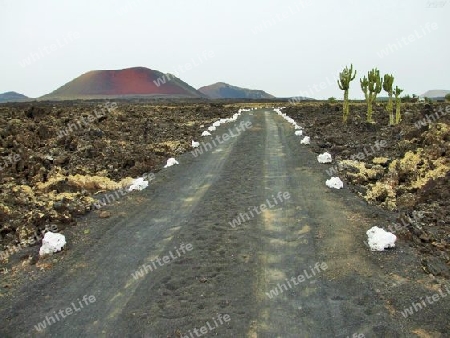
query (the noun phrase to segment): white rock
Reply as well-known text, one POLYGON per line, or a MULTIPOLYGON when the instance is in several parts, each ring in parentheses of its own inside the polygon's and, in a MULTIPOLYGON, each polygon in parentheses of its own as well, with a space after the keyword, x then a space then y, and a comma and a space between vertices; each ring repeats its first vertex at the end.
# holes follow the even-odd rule
POLYGON ((138 177, 140 178, 135 179, 132 184, 128 187, 128 191, 139 190, 137 191, 143 190, 148 187, 149 182, 142 177, 138 177))
POLYGON ((193 148, 195 148, 199 147, 200 143, 193 140, 192 139, 192 143, 191 144, 193 148))
POLYGON ((55 253, 61 251, 63 247, 64 247, 66 243, 65 236, 61 234, 57 233, 50 232, 46 232, 43 239, 42 240, 42 245, 39 251, 39 255, 41 256, 55 253))
POLYGON ((327 152, 324 153, 317 156, 317 159, 319 163, 331 163, 332 161, 332 155, 327 152))
POLYGON ((217 121, 213 123, 214 128, 215 127, 219 127, 221 124, 221 122, 219 121, 217 121))
POLYGON ((211 126, 209 127, 208 128, 208 129, 211 133, 211 131, 215 131, 216 129, 216 127, 215 126, 211 126))
POLYGON ((300 143, 303 144, 309 145, 310 143, 310 138, 309 136, 305 136, 301 141, 300 143))
POLYGON ((200 135, 203 136, 211 136, 211 133, 207 131, 205 131, 200 135))
POLYGON ((393 233, 388 232, 381 228, 374 226, 366 232, 368 238, 368 242, 369 246, 372 251, 383 251, 387 248, 391 248, 395 247, 395 243, 397 238, 393 233))
POLYGON ((343 183, 340 179, 339 177, 331 177, 330 179, 326 181, 326 185, 331 188, 338 189, 344 188, 343 187, 343 183))
POLYGON ((167 161, 166 165, 163 167, 166 168, 170 167, 176 164, 178 165, 180 163, 174 158, 169 158, 167 161))
POLYGON ((296 136, 302 136, 303 132, 302 130, 296 130, 295 133, 296 136))

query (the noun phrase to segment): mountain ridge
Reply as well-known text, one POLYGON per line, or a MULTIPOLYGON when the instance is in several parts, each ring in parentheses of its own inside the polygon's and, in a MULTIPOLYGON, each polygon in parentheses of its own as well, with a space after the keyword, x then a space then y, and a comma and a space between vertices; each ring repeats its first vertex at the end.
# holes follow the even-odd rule
POLYGON ((448 94, 450 94, 450 90, 447 90, 436 89, 432 90, 429 90, 424 93, 421 95, 419 95, 419 97, 428 98, 443 98, 448 94))
POLYGON ((14 91, 8 91, 10 92, 1 93, 0 96, 0 103, 13 102, 21 102, 29 100, 30 98, 22 94, 18 93, 14 91))
POLYGON ((54 91, 39 98, 41 100, 58 100, 110 98, 162 97, 179 98, 201 98, 205 96, 199 92, 188 84, 175 76, 158 71, 143 67, 134 67, 116 70, 92 70, 77 77, 63 85, 54 91))
POLYGON ((211 99, 269 99, 276 97, 261 90, 257 90, 245 88, 234 86, 224 82, 219 82, 206 86, 201 87, 197 90, 211 99))

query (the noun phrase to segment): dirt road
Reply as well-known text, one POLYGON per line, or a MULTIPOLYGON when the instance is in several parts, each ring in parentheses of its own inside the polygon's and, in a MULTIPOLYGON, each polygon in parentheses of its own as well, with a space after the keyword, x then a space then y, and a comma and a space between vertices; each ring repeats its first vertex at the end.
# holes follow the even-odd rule
POLYGON ((249 337, 441 337, 448 329, 449 302, 445 298, 405 318, 400 312, 422 297, 438 292, 438 284, 419 271, 420 265, 413 250, 399 242, 395 251, 372 254, 364 243, 366 231, 374 225, 387 225, 389 215, 370 207, 347 190, 333 191, 325 186, 326 166, 317 163, 316 155, 300 143, 292 126, 270 109, 243 113, 236 125, 230 124, 219 127, 212 137, 204 139, 211 144, 200 154, 187 153, 177 159, 180 164, 161 171, 144 191, 131 194, 103 208, 112 212, 112 217, 101 220, 95 212, 82 219, 81 226, 67 233, 68 246, 65 252, 46 259, 51 268, 24 277, 20 286, 2 299, 0 337, 13 337, 249 337))

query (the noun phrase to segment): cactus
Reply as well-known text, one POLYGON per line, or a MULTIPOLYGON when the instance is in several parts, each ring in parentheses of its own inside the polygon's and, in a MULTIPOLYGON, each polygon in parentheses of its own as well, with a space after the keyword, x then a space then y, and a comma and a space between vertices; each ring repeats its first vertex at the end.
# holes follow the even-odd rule
POLYGON ((394 78, 392 75, 386 74, 384 76, 383 86, 383 90, 387 92, 389 97, 387 105, 387 111, 389 114, 389 125, 394 125, 395 123, 394 119, 393 106, 393 102, 392 98, 393 92, 393 86, 394 78))
POLYGON ((354 73, 353 72, 353 66, 351 63, 350 69, 346 66, 343 71, 339 73, 339 76, 338 85, 341 90, 344 90, 343 114, 343 122, 345 123, 347 120, 349 113, 349 108, 348 95, 349 91, 350 83, 354 79, 356 75, 356 69, 354 73))
POLYGON ((381 93, 383 79, 380 77, 378 69, 375 68, 368 72, 368 77, 364 76, 361 80, 360 78, 361 88, 364 93, 367 104, 367 122, 374 123, 372 116, 373 108, 373 103, 376 99, 377 94, 381 93))
POLYGON ((398 124, 401 120, 401 101, 400 94, 404 91, 397 86, 396 86, 394 90, 395 99, 396 103, 396 111, 395 124, 398 124))

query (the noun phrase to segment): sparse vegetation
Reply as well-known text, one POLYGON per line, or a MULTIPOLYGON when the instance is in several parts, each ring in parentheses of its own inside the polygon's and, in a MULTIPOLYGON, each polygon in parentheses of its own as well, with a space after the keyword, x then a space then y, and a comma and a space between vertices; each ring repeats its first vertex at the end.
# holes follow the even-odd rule
POLYGON ((350 68, 346 67, 344 69, 339 75, 339 80, 337 81, 340 89, 345 91, 344 92, 343 113, 343 120, 344 124, 347 121, 349 113, 349 101, 348 99, 350 83, 354 79, 356 75, 356 69, 354 73, 353 72, 353 65, 351 64, 350 68))
POLYGON ((445 96, 445 100, 446 102, 450 102, 450 93, 446 95, 445 96))
POLYGON ((411 97, 409 94, 404 95, 401 99, 402 101, 403 102, 407 103, 412 102, 411 97))
POLYGON ((367 122, 374 123, 372 116, 373 108, 373 102, 376 100, 376 96, 381 92, 383 80, 380 76, 378 69, 374 68, 368 72, 367 77, 365 76, 360 80, 361 88, 364 93, 367 104, 367 122))
MULTIPOLYGON (((401 119, 401 101, 411 102, 418 99, 414 94, 412 99, 408 94, 402 98, 398 96, 404 91, 397 86, 396 86, 394 92, 394 76, 391 74, 385 74, 382 78, 378 69, 374 68, 368 72, 367 75, 360 79, 361 88, 364 93, 367 106, 366 121, 370 123, 375 123, 373 116, 373 105, 382 89, 388 93, 388 100, 386 108, 389 115, 389 125, 394 125, 399 123, 401 119), (394 116, 394 100, 396 104, 396 110, 394 116)), ((353 65, 351 64, 350 68, 346 67, 339 74, 340 79, 337 81, 340 89, 344 91, 343 114, 343 123, 347 121, 349 113, 349 107, 348 94, 350 83, 356 76, 356 69, 353 73, 353 65)), ((330 97, 327 102, 335 102, 335 97, 330 97)))

